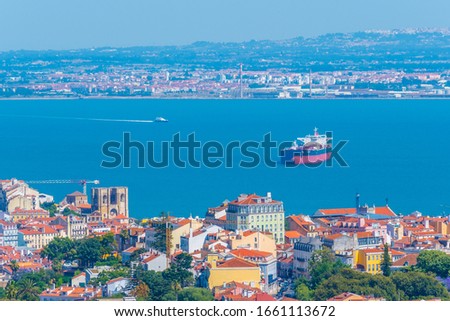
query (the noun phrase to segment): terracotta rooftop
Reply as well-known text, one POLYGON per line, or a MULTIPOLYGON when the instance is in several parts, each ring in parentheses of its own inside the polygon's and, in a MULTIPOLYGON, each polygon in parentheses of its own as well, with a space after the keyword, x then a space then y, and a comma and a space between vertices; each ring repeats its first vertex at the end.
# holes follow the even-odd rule
POLYGON ((409 266, 413 266, 417 264, 417 260, 418 254, 408 254, 391 264, 393 265, 391 266, 398 267, 409 266))
POLYGON ((295 231, 286 231, 285 234, 286 237, 291 239, 300 238, 301 234, 299 232, 295 231))
POLYGON ((217 265, 217 268, 258 268, 258 265, 247 261, 243 259, 237 257, 226 261, 222 263, 217 265))
MULTIPOLYGON (((356 209, 357 208, 354 207, 350 208, 345 208, 325 209, 319 209, 318 211, 326 215, 347 215, 356 214, 356 209)), ((388 207, 390 206, 383 206, 381 207, 375 207, 375 214, 380 215, 392 216, 396 216, 396 214, 388 207)))
POLYGON ((230 202, 230 204, 237 205, 243 205, 262 204, 272 204, 281 203, 272 199, 271 200, 267 202, 265 197, 260 196, 255 194, 251 194, 249 195, 245 195, 247 196, 242 195, 237 199, 230 202), (262 200, 259 203, 258 200, 262 200))
POLYGON ((235 256, 243 258, 248 257, 255 257, 253 258, 259 257, 264 258, 268 257, 272 255, 272 253, 268 252, 261 251, 257 250, 253 250, 241 248, 240 249, 232 250, 230 253, 235 256))

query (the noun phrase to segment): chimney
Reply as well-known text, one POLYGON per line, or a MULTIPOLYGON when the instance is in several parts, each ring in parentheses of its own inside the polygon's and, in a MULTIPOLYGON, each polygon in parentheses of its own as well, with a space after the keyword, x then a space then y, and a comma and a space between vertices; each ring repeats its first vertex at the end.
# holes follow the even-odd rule
POLYGON ((427 217, 425 220, 425 228, 428 229, 429 229, 429 220, 427 217))
POLYGON ((271 192, 267 192, 267 197, 266 195, 267 201, 267 202, 271 202, 272 200, 272 196, 271 192))
POLYGON ((359 212, 360 206, 360 195, 358 192, 356 195, 356 214, 360 213, 359 212))

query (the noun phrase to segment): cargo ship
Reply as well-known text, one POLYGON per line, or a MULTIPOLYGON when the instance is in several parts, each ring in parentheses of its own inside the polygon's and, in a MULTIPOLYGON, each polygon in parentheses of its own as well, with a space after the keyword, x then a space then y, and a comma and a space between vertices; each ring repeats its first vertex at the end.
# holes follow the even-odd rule
POLYGON ((332 139, 331 134, 321 135, 318 132, 318 128, 314 128, 314 135, 307 135, 301 138, 297 138, 293 143, 291 147, 283 149, 281 152, 281 162, 298 165, 303 164, 317 164, 330 159, 332 150, 332 139))

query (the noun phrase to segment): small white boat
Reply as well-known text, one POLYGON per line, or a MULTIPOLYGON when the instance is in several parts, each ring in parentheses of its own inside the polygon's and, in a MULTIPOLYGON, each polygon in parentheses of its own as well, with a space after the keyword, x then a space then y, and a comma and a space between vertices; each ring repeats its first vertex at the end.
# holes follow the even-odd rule
POLYGON ((168 120, 164 118, 160 117, 156 117, 155 120, 155 122, 168 122, 168 120))

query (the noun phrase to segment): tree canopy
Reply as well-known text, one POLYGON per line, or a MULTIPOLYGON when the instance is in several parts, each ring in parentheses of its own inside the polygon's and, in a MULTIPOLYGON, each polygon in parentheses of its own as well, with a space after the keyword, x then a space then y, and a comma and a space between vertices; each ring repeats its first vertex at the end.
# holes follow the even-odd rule
POLYGON ((431 275, 418 271, 408 271, 406 272, 397 272, 392 274, 392 279, 399 292, 399 299, 404 300, 414 300, 435 298, 439 298, 447 300, 450 299, 449 293, 442 283, 441 283, 431 275))
MULTIPOLYGON (((391 301, 402 300, 414 300, 434 298, 438 298, 446 300, 450 299, 449 292, 433 275, 445 276, 448 272, 447 265, 447 257, 445 253, 436 251, 426 251, 419 254, 420 260, 419 270, 409 269, 399 272, 391 273, 390 266, 392 261, 383 259, 385 269, 384 274, 372 274, 354 270, 338 262, 330 250, 322 250, 314 252, 309 266, 310 278, 300 278, 296 280, 296 297, 300 300, 325 300, 345 292, 349 292, 381 298, 391 301), (424 272, 435 273, 428 274, 424 272)), ((387 245, 384 252, 389 254, 387 245)))
POLYGON ((430 272, 435 274, 440 277, 445 278, 449 277, 450 269, 450 256, 445 253, 441 251, 433 250, 426 251, 421 251, 417 259, 417 263, 416 268, 417 268, 425 272, 430 272))
POLYGON ((346 266, 340 261, 338 259, 337 261, 334 253, 328 248, 324 248, 323 250, 319 250, 314 252, 309 262, 308 269, 309 274, 310 278, 310 284, 311 288, 315 288, 324 280, 338 273, 346 266))
POLYGON ((214 298, 210 290, 202 288, 189 287, 181 290, 178 294, 178 300, 181 301, 212 301, 215 299, 214 298))
POLYGON ((391 258, 389 253, 389 249, 388 244, 385 244, 384 247, 383 255, 382 256, 382 260, 380 266, 382 272, 384 276, 389 276, 391 273, 391 267, 392 263, 391 258))
POLYGON ((117 245, 115 241, 113 233, 106 233, 108 234, 78 240, 56 237, 42 250, 41 255, 42 257, 46 257, 51 260, 56 260, 60 261, 65 260, 78 260, 80 264, 80 267, 92 267, 97 262, 113 254, 117 245))
POLYGON ((397 293, 395 284, 391 279, 382 275, 374 275, 367 273, 357 271, 349 268, 345 268, 338 273, 323 281, 316 289, 314 293, 314 300, 326 300, 332 297, 340 294, 344 292, 350 292, 362 295, 371 295, 375 297, 381 297, 387 300, 395 300, 397 299, 396 295, 397 293))

